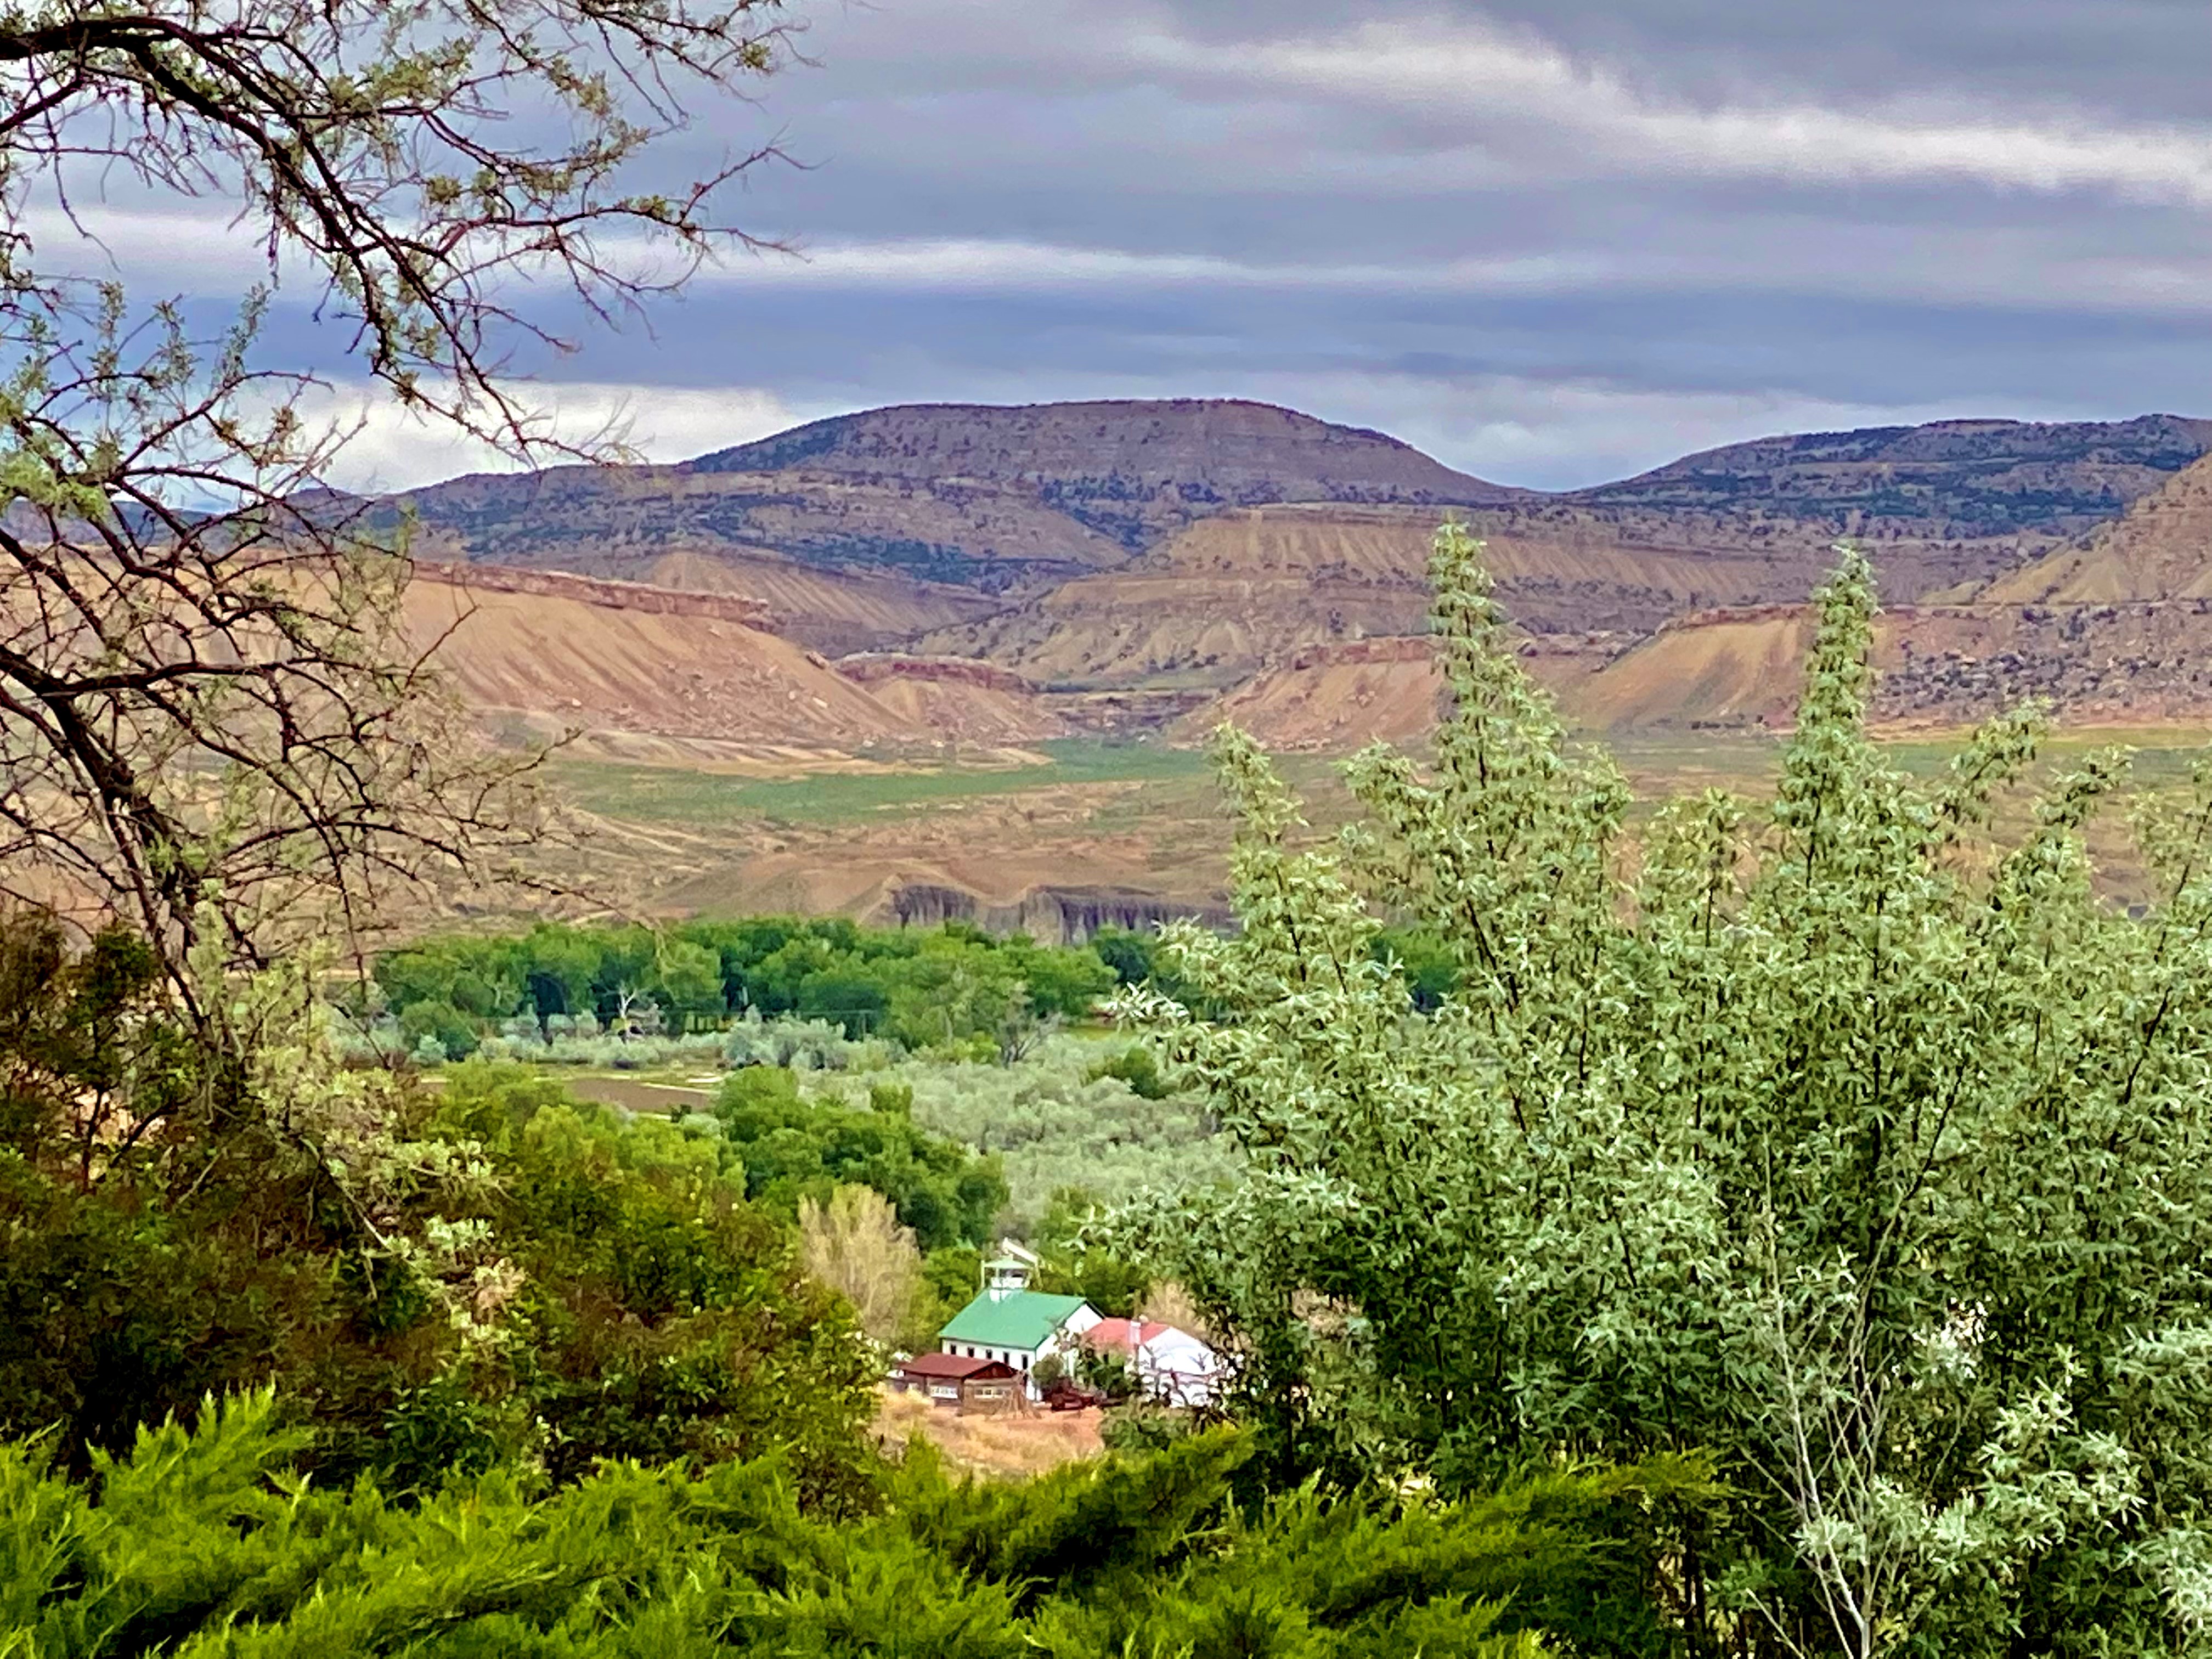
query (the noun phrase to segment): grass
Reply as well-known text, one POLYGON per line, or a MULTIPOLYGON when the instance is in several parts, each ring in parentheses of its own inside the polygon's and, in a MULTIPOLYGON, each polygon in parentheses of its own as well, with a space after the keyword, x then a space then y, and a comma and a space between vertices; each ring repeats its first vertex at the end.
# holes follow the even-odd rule
POLYGON ((1108 782, 1187 781, 1205 779, 1208 769, 1203 755, 1154 743, 1115 743, 1093 738, 1049 740, 1034 746, 1045 758, 1036 765, 943 766, 766 779, 675 768, 586 761, 557 761, 552 771, 580 805, 597 813, 636 822, 710 826, 744 817, 774 821, 836 823, 865 821, 878 815, 934 808, 1038 788, 1108 782))
MULTIPOLYGON (((648 888, 670 871, 669 854, 651 838, 657 830, 687 837, 684 908, 792 908, 791 881, 804 881, 806 859, 830 871, 858 858, 896 858, 910 847, 1000 854, 1073 885, 1102 879, 1097 872, 1182 897, 1206 895, 1223 879, 1231 830, 1206 756, 1198 750, 1085 738, 1049 741, 1021 756, 965 765, 935 758, 868 771, 773 777, 677 767, 581 760, 557 762, 556 775, 580 805, 646 835, 647 851, 598 852, 595 876, 617 866, 648 888), (785 860, 769 878, 786 886, 701 899, 765 843, 785 860)), ((1753 800, 1771 794, 1786 740, 1758 732, 1646 730, 1583 736, 1613 753, 1639 802, 1630 822, 1639 827, 1661 801, 1717 787, 1753 800)), ((2048 740, 2038 771, 2044 781, 2095 750, 2117 745, 2134 750, 2132 793, 2170 799, 2180 793, 2210 733, 2200 727, 2118 727, 2067 730, 2048 740)), ((1278 759, 1316 833, 1328 833, 1353 813, 1333 759, 1296 753, 1278 759)), ((2125 831, 2125 811, 2110 811, 2090 830, 2101 887, 2130 903, 2148 896, 2149 883, 2125 831)), ((1895 734, 1883 746, 1900 769, 1925 781, 1941 775, 1966 738, 1963 730, 1895 734)), ((2032 814, 2033 782, 2000 802, 1999 830, 2016 831, 2032 814)))

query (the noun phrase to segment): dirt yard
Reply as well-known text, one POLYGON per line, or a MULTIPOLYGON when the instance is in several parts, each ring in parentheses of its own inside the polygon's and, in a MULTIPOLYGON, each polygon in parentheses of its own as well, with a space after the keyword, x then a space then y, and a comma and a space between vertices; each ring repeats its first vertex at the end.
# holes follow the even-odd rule
POLYGON ((951 1408, 933 1406, 920 1395, 884 1390, 874 1429, 879 1443, 893 1455, 917 1433, 938 1447, 952 1469, 988 1479, 1017 1479, 1038 1474, 1073 1461, 1101 1455, 1100 1411, 1094 1409, 1054 1413, 1039 1407, 1027 1413, 1003 1416, 960 1415, 951 1408))

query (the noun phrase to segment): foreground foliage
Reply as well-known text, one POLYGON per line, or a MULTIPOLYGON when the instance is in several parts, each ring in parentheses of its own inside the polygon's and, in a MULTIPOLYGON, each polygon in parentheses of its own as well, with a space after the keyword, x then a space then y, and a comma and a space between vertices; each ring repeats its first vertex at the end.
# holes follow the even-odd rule
POLYGON ((720 1137, 651 1118, 630 1123, 511 1068, 459 1067, 434 1095, 381 1073, 324 1075, 310 1066, 244 1077, 214 1066, 191 1033, 167 1022, 153 954, 118 934, 72 957, 56 924, 24 922, 0 931, 0 981, 15 994, 0 1033, 0 1433, 45 1433, 65 1467, 82 1474, 165 1413, 189 1419, 204 1395, 274 1382, 288 1419, 313 1431, 312 1461, 329 1474, 369 1469, 396 1488, 515 1460, 558 1482, 581 1477, 600 1459, 752 1456, 778 1447, 810 1502, 848 1502, 865 1469, 876 1360, 842 1302, 805 1276, 789 1228, 744 1199, 744 1175, 720 1137))
POLYGON ((164 1653, 177 1656, 408 1653, 428 1658, 613 1659, 732 1653, 957 1659, 1187 1654, 1196 1659, 1313 1659, 1419 1653, 1438 1659, 1528 1659, 1542 1651, 1539 1627, 1633 1638, 1649 1625, 1620 1601, 1619 1551, 1592 1547, 1663 1481, 1697 1481, 1695 1471, 1540 1479, 1501 1497, 1449 1506, 1323 1500, 1310 1490, 1244 1504, 1231 1497, 1248 1447, 1225 1433, 1184 1440, 1158 1455, 1071 1468, 1015 1488, 952 1484, 918 1446, 885 1485, 874 1516, 836 1523, 805 1515, 778 1461, 724 1463, 702 1472, 615 1464, 549 1499, 505 1472, 465 1480, 403 1506, 370 1484, 331 1488, 289 1471, 299 1444, 261 1395, 207 1413, 193 1432, 169 1425, 142 1431, 125 1457, 100 1462, 96 1490, 45 1474, 38 1443, 0 1447, 0 1651, 21 1659, 164 1653))
POLYGON ((1170 956, 1191 999, 1133 998, 1181 1076, 1210 1088, 1253 1173, 1237 1188, 1170 1202, 1131 1231, 1237 1340, 1245 1363, 1242 1396, 1285 1479, 1317 1468, 1357 1481, 1425 1471, 1455 1490, 1534 1458, 1710 1448, 1735 1488, 1730 1504, 1685 1516, 1668 1569, 1652 1583, 1698 1653, 2197 1652, 2212 1613, 2212 765, 2185 811, 2136 821, 2166 899, 2133 921, 2093 895, 2081 829, 2122 782, 2122 759, 2103 756, 2049 781, 2024 836, 1999 842, 1986 808, 2033 760, 2039 723, 2027 713, 1992 723, 1928 790, 1887 768, 1864 729, 1873 588, 1864 561, 1849 555, 1819 598, 1821 629, 1776 799, 1758 807, 1717 793, 1666 805, 1630 848, 1627 789, 1604 755, 1571 750, 1546 701, 1522 678, 1470 542, 1446 532, 1435 560, 1440 655, 1456 701, 1428 766, 1377 747, 1347 769, 1366 817, 1331 848, 1297 849, 1297 807, 1248 740, 1224 735, 1222 768, 1244 820, 1234 866, 1238 936, 1177 931, 1170 956), (1448 947, 1457 982, 1436 997, 1374 949, 1382 914, 1448 947))

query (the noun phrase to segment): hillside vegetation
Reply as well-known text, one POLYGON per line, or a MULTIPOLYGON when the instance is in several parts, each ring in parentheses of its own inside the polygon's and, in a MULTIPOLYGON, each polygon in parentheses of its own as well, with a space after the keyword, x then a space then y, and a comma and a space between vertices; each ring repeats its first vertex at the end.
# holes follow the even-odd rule
POLYGON ((1217 749, 1237 817, 1232 930, 1111 931, 1073 951, 949 927, 876 932, 792 918, 434 939, 383 957, 354 1031, 412 1037, 420 1064, 347 1065, 298 965, 234 980, 245 1046, 214 1045, 177 1019, 144 947, 113 929, 84 951, 27 920, 6 934, 0 1342, 0 1632, 24 1653, 818 1654, 1319 1656, 2003 1654, 2191 1653, 2212 1468, 2198 1445, 2212 1299, 2205 1078, 2212 1073, 2211 773, 2131 816, 2150 888, 2138 916, 2095 896, 2090 839, 2124 757, 2069 754, 2048 789, 2008 806, 2046 737, 2031 712, 1899 765, 1869 737, 1873 580, 1856 555, 1824 586, 1771 799, 1707 793, 1639 804, 1609 756, 1569 743, 1461 532, 1438 539, 1433 645, 1450 704, 1423 758, 1370 748, 1349 773, 1354 820, 1325 840, 1249 738, 1217 749), (878 1443, 872 1379, 975 1291, 981 1254, 1011 1224, 1038 1247, 1041 1285, 1121 1313, 1173 1292, 1231 1360, 1219 1421, 1141 1409, 1110 1418, 1101 1458, 1016 1483, 954 1482, 925 1446, 878 1443), (585 1105, 569 1090, 619 1046, 708 1073, 639 1108, 585 1105), (1132 1033, 1079 1050, 1035 1024, 1106 997, 1132 1033))

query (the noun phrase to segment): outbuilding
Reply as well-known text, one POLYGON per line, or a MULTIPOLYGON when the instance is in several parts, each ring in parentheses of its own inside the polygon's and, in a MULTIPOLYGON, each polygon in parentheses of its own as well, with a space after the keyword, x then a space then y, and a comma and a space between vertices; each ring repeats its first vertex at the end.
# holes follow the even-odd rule
POLYGON ((1019 1372, 1002 1360, 972 1358, 943 1352, 916 1355, 902 1363, 891 1378, 893 1387, 902 1391, 923 1393, 935 1405, 967 1412, 988 1413, 1014 1410, 1023 1385, 1019 1372))
POLYGON ((1148 1397, 1171 1406, 1199 1407, 1213 1404, 1222 1391, 1225 1369, 1218 1353, 1198 1337, 1162 1322, 1135 1319, 1103 1319, 1094 1325, 1083 1335, 1085 1346, 1120 1358, 1128 1368, 1133 1379, 1148 1397))

